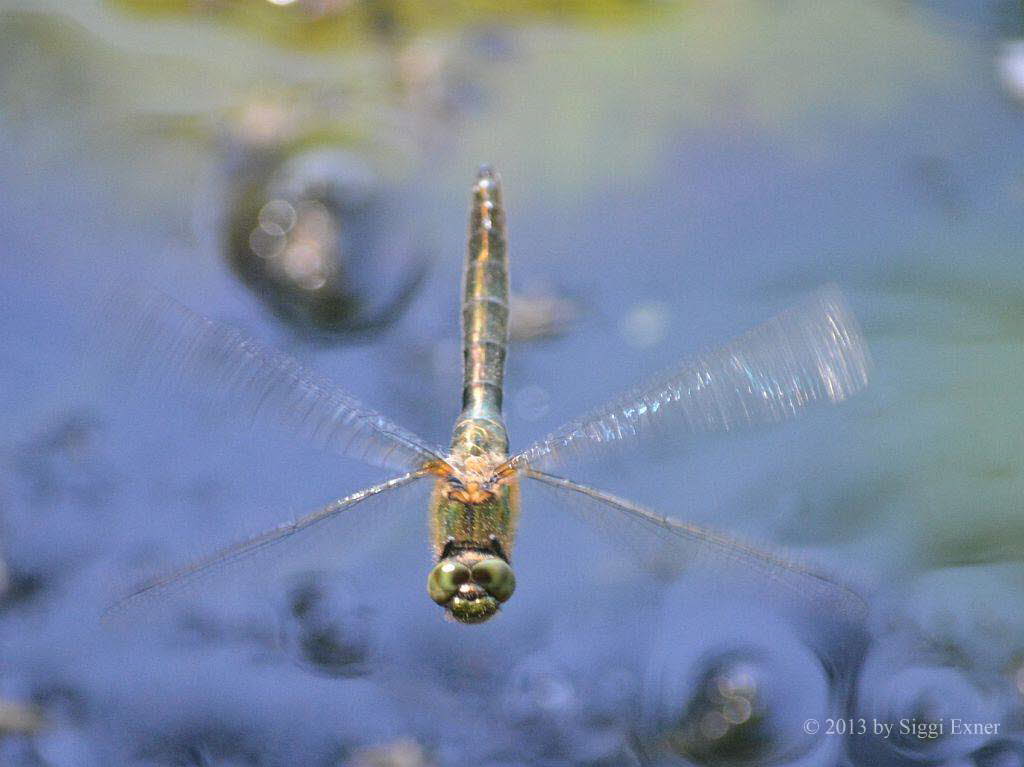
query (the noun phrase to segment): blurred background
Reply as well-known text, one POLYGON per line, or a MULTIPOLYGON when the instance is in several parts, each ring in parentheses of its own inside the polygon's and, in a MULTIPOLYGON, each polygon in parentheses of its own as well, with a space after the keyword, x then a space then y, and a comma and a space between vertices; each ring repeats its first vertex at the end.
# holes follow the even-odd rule
POLYGON ((0 0, 0 658, 0 764, 9 765, 909 765, 1024 766, 1024 225, 1024 5, 1018 0, 777 0, 458 3, 351 0, 0 0), (471 179, 483 161, 503 172, 511 242, 514 328, 505 395, 513 449, 685 355, 754 325, 824 282, 838 282, 861 320, 877 365, 871 389, 858 399, 784 427, 672 446, 654 445, 580 473, 580 478, 669 514, 799 552, 839 574, 867 595, 868 615, 852 621, 722 590, 695 571, 657 586, 602 532, 538 503, 525 505, 516 559, 520 591, 498 619, 474 628, 444 622, 422 587, 430 563, 423 508, 341 543, 334 567, 262 592, 235 582, 216 600, 205 591, 110 627, 97 616, 128 582, 353 492, 383 475, 274 433, 248 432, 237 418, 201 416, 110 365, 108 328, 96 318, 113 285, 136 279, 297 357, 398 422, 443 445, 457 413, 459 386, 458 293, 471 179), (953 718, 990 725, 984 734, 953 733, 953 718), (869 729, 849 737, 830 718, 869 729), (889 736, 870 733, 874 721, 895 725, 889 736))

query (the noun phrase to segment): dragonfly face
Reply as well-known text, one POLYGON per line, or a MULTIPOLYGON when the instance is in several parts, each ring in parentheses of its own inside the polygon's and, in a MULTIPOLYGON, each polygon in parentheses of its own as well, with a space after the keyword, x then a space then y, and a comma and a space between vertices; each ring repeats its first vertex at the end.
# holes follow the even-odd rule
POLYGON ((515 587, 514 571, 504 559, 490 552, 470 549, 459 551, 441 560, 432 570, 428 578, 428 592, 432 600, 445 607, 451 617, 462 623, 479 623, 487 620, 497 612, 500 605, 511 597, 515 587))

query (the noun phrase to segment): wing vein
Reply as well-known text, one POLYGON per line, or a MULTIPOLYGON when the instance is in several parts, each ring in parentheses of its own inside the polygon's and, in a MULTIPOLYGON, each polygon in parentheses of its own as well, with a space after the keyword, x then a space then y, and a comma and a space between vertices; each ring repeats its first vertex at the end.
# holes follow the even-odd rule
POLYGON ((296 520, 290 521, 218 550, 198 559, 179 569, 146 580, 132 588, 128 593, 108 608, 105 615, 109 617, 122 613, 153 592, 160 592, 184 583, 205 572, 244 558, 351 509, 366 500, 391 490, 405 486, 426 476, 427 472, 420 470, 402 475, 359 491, 329 504, 296 520))
POLYGON ((119 316, 132 316, 135 331, 124 352, 134 367, 147 369, 161 386, 174 385, 187 394, 191 405, 243 413, 253 425, 264 420, 339 454, 396 471, 413 471, 428 463, 442 462, 442 452, 365 406, 330 381, 311 372, 294 359, 261 346, 232 329, 197 314, 155 290, 135 287, 117 293, 119 316))
POLYGON ((650 530, 668 533, 670 541, 689 543, 693 548, 689 553, 682 549, 677 552, 680 556, 698 553, 709 554, 720 562, 723 558, 739 565, 739 571, 754 571, 768 577, 805 597, 809 595, 823 596, 844 615, 863 616, 868 608, 863 597, 851 587, 815 568, 795 561, 780 553, 774 553, 711 529, 656 513, 612 494, 579 484, 568 479, 530 469, 526 469, 524 475, 562 493, 562 498, 568 501, 565 495, 578 497, 596 503, 597 507, 586 515, 593 517, 601 510, 610 510, 621 516, 638 522, 650 530))
POLYGON ((563 426, 508 461, 512 467, 548 471, 602 455, 659 432, 677 434, 724 431, 745 426, 774 423, 794 418, 806 407, 817 402, 839 403, 867 386, 871 363, 866 342, 840 291, 828 285, 795 306, 720 348, 683 362, 643 385, 637 387, 563 426))

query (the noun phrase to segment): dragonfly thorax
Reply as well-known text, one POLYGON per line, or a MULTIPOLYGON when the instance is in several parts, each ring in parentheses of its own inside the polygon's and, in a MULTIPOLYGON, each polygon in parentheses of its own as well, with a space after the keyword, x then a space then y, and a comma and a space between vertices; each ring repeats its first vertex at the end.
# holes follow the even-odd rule
POLYGON ((478 454, 462 454, 454 453, 448 457, 443 490, 445 497, 450 500, 466 504, 481 504, 492 500, 500 487, 510 481, 511 475, 506 469, 506 455, 497 451, 478 454))
POLYGON ((447 499, 465 504, 481 504, 490 501, 494 496, 493 490, 476 482, 463 483, 458 480, 453 478, 448 483, 446 490, 446 495, 447 499))

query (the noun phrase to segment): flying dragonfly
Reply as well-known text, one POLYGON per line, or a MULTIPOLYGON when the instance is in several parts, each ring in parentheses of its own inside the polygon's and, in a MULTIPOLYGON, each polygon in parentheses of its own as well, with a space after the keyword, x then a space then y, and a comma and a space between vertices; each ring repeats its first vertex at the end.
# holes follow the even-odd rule
POLYGON ((368 408, 333 383, 313 373, 291 358, 262 347, 238 332, 192 312, 163 295, 143 305, 138 335, 163 364, 201 376, 203 388, 220 392, 255 419, 271 420, 330 450, 394 472, 393 478, 359 491, 296 520, 232 545, 171 573, 141 583, 112 608, 115 612, 238 562, 263 556, 267 552, 308 553, 320 543, 359 538, 361 520, 407 510, 413 489, 428 506, 434 563, 427 578, 427 594, 454 620, 471 625, 489 620, 512 596, 517 584, 511 561, 523 486, 539 486, 588 521, 615 520, 661 540, 679 561, 727 562, 761 581, 781 585, 801 594, 819 595, 836 605, 860 603, 857 594, 821 570, 700 526, 661 515, 629 501, 562 476, 570 466, 620 450, 658 433, 697 435, 789 420, 816 403, 840 403, 868 385, 870 362, 866 343, 839 290, 830 286, 716 350, 697 355, 560 428, 520 452, 512 455, 502 413, 503 383, 509 328, 509 287, 506 224, 499 176, 485 165, 473 184, 462 302, 463 368, 462 406, 448 450, 433 445, 368 408))

